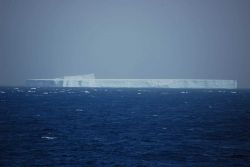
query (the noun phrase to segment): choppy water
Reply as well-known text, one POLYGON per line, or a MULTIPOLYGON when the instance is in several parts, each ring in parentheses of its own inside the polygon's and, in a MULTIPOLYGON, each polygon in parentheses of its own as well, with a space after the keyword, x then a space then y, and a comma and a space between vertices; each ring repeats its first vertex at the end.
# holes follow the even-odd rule
POLYGON ((48 89, 42 88, 0 88, 0 166, 102 166, 131 167, 136 166, 140 167, 187 166, 250 166, 250 90, 204 90, 164 89, 117 89, 53 88, 48 89))

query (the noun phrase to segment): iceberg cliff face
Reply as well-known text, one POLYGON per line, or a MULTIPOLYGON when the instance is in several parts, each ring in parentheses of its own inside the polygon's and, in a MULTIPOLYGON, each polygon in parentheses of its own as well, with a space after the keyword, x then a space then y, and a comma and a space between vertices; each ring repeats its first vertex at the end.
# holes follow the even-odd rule
POLYGON ((95 81, 88 85, 91 85, 91 87, 124 87, 128 88, 133 87, 137 88, 141 87, 158 88, 230 88, 237 88, 237 82, 232 80, 195 80, 175 79, 96 79, 95 81))
POLYGON ((63 87, 86 87, 88 84, 90 88, 91 86, 95 80, 95 75, 93 74, 87 74, 89 75, 85 75, 71 76, 65 76, 62 81, 63 83, 63 87))
POLYGON ((233 89, 237 88, 237 80, 218 80, 196 79, 95 79, 94 73, 88 75, 72 76, 66 76, 62 78, 50 79, 30 79, 26 81, 26 86, 39 87, 99 87, 122 88, 190 88, 217 89, 221 88, 226 89, 233 89))

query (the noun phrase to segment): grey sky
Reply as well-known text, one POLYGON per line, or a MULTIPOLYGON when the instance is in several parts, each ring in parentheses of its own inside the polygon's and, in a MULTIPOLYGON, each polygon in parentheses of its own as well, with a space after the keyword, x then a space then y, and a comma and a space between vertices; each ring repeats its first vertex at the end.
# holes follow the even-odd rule
POLYGON ((98 78, 160 78, 237 79, 241 87, 250 87, 250 0, 245 0, 0 0, 0 85, 13 85, 22 84, 28 78, 52 78, 67 75, 73 75, 91 73, 95 73, 98 78))

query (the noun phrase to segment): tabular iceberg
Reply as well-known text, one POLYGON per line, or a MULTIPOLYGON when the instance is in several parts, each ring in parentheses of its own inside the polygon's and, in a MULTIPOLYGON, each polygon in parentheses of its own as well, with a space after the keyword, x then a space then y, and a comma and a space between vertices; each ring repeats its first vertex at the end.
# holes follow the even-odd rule
POLYGON ((96 79, 94 74, 89 74, 87 75, 65 76, 61 78, 49 79, 28 79, 25 84, 30 87, 90 87, 125 88, 191 88, 196 89, 194 88, 201 89, 237 89, 237 80, 223 80, 201 79, 96 79))

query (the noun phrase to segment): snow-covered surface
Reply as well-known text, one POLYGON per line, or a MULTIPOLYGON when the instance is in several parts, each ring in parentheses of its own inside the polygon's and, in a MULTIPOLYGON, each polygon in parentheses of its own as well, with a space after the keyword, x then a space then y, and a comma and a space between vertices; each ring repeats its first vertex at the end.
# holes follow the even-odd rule
POLYGON ((207 89, 214 88, 218 88, 233 89, 237 88, 237 80, 220 80, 198 79, 96 79, 93 73, 88 75, 70 76, 66 76, 62 78, 50 79, 31 79, 26 82, 27 86, 38 87, 100 87, 121 88, 119 87, 128 88, 144 88, 142 87, 149 88, 209 88, 207 89))

